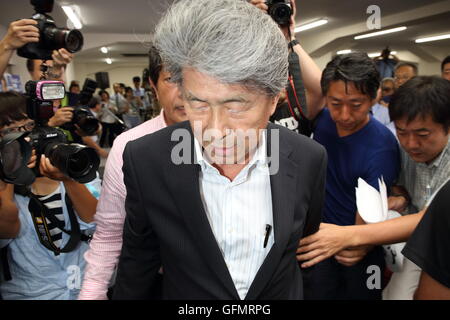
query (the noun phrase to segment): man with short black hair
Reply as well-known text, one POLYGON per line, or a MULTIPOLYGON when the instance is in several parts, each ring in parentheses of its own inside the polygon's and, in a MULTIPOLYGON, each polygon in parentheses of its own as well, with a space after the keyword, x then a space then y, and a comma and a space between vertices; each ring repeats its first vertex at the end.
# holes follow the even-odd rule
MULTIPOLYGON (((389 188, 396 181, 400 167, 398 144, 392 133, 382 124, 373 118, 369 113, 371 106, 375 103, 380 82, 379 74, 373 61, 364 53, 353 53, 345 55, 338 55, 327 65, 322 75, 321 84, 327 107, 322 109, 315 120, 314 139, 326 148, 329 158, 327 174, 325 203, 322 222, 344 226, 364 223, 357 211, 355 189, 360 177, 374 188, 378 189, 378 179, 383 179, 389 188)), ((373 265, 383 270, 384 266, 382 247, 362 247, 341 252, 337 255, 316 265, 314 269, 305 272, 305 298, 310 299, 368 299, 381 299, 381 288, 370 290, 367 286, 367 267, 373 265), (361 258, 366 255, 362 261, 352 259, 353 252, 362 252, 361 258)))
POLYGON ((416 65, 412 63, 408 62, 402 62, 398 64, 397 64, 394 70, 395 88, 397 89, 400 87, 409 80, 414 77, 418 75, 418 69, 416 65))
MULTIPOLYGON (((126 191, 123 179, 122 164, 122 156, 125 146, 128 142, 159 130, 167 126, 186 120, 186 115, 184 107, 184 103, 180 97, 179 87, 169 81, 171 76, 164 66, 158 50, 152 45, 149 51, 149 82, 162 109, 160 114, 154 118, 118 136, 115 141, 106 164, 101 196, 95 217, 97 224, 97 230, 90 244, 90 248, 85 257, 87 264, 85 277, 79 299, 88 300, 98 300, 107 299, 108 286, 114 284, 113 275, 119 256, 122 243, 122 233, 125 216, 125 203, 126 191)), ((154 288, 152 298, 158 298, 161 290, 157 284, 154 288)))

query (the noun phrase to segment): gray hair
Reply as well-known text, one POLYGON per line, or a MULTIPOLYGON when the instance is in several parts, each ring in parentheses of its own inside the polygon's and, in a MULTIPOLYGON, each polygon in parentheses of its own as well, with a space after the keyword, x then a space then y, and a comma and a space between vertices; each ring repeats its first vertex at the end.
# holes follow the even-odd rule
POLYGON ((159 49, 165 68, 169 71, 174 82, 182 83, 182 68, 192 68, 227 84, 238 84, 259 90, 271 96, 275 96, 286 86, 288 74, 288 50, 285 38, 278 26, 270 17, 261 10, 243 0, 182 0, 175 2, 163 17, 156 28, 154 39, 155 46, 159 49))
POLYGON ((386 77, 382 79, 381 84, 381 85, 385 83, 385 82, 389 82, 389 81, 393 83, 395 83, 395 79, 391 77, 386 77))

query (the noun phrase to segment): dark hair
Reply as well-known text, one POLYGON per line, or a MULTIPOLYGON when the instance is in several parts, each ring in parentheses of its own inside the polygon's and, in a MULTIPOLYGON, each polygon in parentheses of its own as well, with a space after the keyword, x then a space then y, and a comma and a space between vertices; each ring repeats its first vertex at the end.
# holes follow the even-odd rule
POLYGON ((443 61, 441 65, 441 70, 443 73, 445 65, 449 63, 450 63, 450 55, 446 57, 443 61))
POLYGON ((96 97, 92 97, 89 101, 87 105, 90 109, 94 109, 97 105, 101 103, 101 102, 100 98, 96 97))
POLYGON ((394 72, 398 70, 401 67, 408 66, 412 68, 415 75, 418 75, 418 68, 415 64, 408 62, 401 62, 397 64, 394 69, 394 72))
POLYGON ((119 83, 119 85, 120 87, 125 89, 126 87, 124 83, 119 83))
POLYGON ((371 99, 375 99, 377 95, 377 91, 380 85, 380 75, 373 60, 365 53, 356 52, 348 54, 335 56, 327 65, 323 72, 321 80, 321 86, 323 95, 327 95, 329 88, 331 82, 343 80, 346 84, 349 82, 353 83, 358 91, 359 91, 363 94, 368 95, 371 99))
POLYGON ((125 88, 125 94, 126 94, 131 91, 131 93, 135 94, 134 93, 134 92, 132 88, 128 86, 125 88))
POLYGON ((69 88, 69 93, 72 89, 72 88, 76 87, 80 88, 79 82, 78 84, 76 81, 72 81, 69 88))
POLYGON ((20 94, 15 92, 0 92, 0 127, 8 126, 13 122, 27 119, 26 112, 26 98, 20 94))
POLYGON ((450 82, 442 78, 435 76, 418 76, 408 81, 395 92, 391 99, 389 106, 389 114, 392 121, 402 119, 406 117, 408 122, 412 121, 418 117, 424 118, 428 115, 431 115, 434 122, 442 124, 445 130, 448 130, 450 125, 450 82))
POLYGON ((160 73, 163 67, 162 60, 158 50, 155 46, 152 45, 149 50, 149 76, 152 81, 156 87, 159 77, 160 73))
POLYGON ((98 93, 99 96, 101 97, 103 93, 107 94, 108 98, 111 96, 109 95, 108 91, 104 90, 100 90, 98 93))
POLYGON ((139 76, 135 76, 135 78, 134 76, 132 81, 135 82, 140 82, 141 80, 139 76))

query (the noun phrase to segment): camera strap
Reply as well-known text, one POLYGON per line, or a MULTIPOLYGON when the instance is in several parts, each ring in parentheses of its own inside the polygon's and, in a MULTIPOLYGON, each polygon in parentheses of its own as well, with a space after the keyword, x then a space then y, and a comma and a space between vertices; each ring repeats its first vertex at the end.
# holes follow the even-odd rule
POLYGON ((295 119, 299 122, 299 132, 305 135, 309 136, 311 133, 311 122, 306 116, 307 112, 307 108, 306 91, 303 83, 301 67, 299 61, 299 57, 292 47, 289 56, 289 81, 287 89, 287 100, 289 107, 290 112, 295 119))
POLYGON ((71 226, 71 230, 67 231, 64 226, 63 222, 50 213, 46 205, 42 203, 36 195, 34 195, 30 190, 27 195, 30 199, 28 209, 29 209, 34 226, 41 244, 49 250, 54 252, 55 255, 72 251, 77 247, 80 241, 89 241, 90 237, 81 234, 80 227, 70 199, 66 193, 65 200, 71 226), (62 248, 57 247, 52 240, 51 234, 48 226, 47 219, 62 231, 70 236, 70 237, 66 245, 62 248))

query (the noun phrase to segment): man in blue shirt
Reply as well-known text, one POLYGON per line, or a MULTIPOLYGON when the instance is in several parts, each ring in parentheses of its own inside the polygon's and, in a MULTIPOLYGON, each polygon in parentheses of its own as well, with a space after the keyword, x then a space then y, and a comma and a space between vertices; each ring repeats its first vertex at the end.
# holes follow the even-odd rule
MULTIPOLYGON (((396 181, 400 168, 400 156, 396 138, 385 126, 371 116, 369 112, 371 107, 375 102, 379 85, 379 74, 374 63, 365 53, 352 53, 352 54, 336 56, 327 66, 322 75, 321 84, 327 107, 320 111, 315 120, 314 139, 326 148, 329 159, 327 171, 326 194, 323 216, 323 222, 341 225, 350 225, 364 223, 357 212, 355 188, 360 177, 378 190, 378 179, 382 177, 389 188, 396 181)), ((321 262, 309 271, 305 277, 305 297, 312 299, 381 299, 381 288, 368 289, 367 281, 371 273, 367 271, 369 266, 377 265, 380 271, 384 269, 384 259, 381 247, 362 247, 347 250, 334 257, 321 262), (353 265, 352 250, 362 250, 367 252, 364 259, 353 265)))

